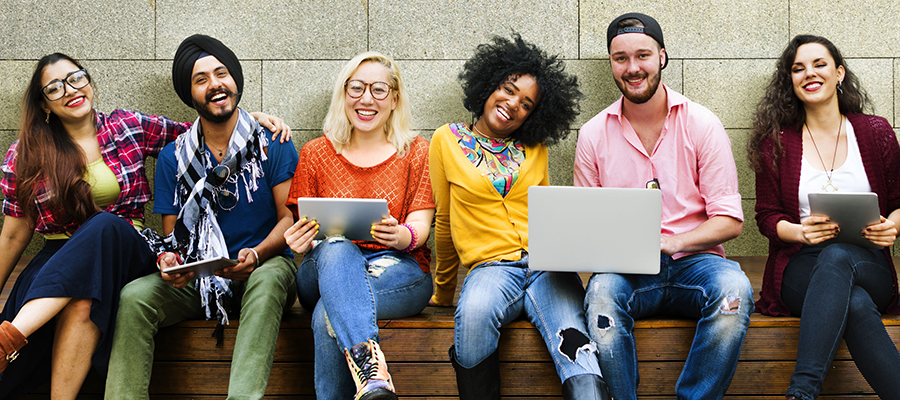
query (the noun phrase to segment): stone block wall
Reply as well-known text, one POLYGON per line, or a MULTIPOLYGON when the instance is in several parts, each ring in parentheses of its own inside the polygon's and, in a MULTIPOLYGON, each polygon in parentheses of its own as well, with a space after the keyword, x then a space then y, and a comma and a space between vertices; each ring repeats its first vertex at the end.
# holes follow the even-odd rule
MULTIPOLYGON (((551 149, 551 184, 570 186, 577 128, 620 96, 611 77, 604 34, 609 21, 624 12, 639 11, 655 16, 662 26, 671 62, 663 72, 663 82, 717 113, 728 131, 738 167, 746 220, 742 236, 726 244, 729 255, 766 255, 767 247, 754 222, 754 181, 743 151, 752 112, 774 67, 775 59, 795 34, 821 34, 836 42, 874 100, 874 111, 900 128, 900 5, 894 0, 851 1, 761 0, 748 2, 725 0, 574 0, 497 2, 485 0, 129 0, 81 2, 54 0, 1 0, 0 5, 0 145, 4 150, 16 138, 22 93, 37 59, 56 50, 80 59, 93 75, 99 110, 132 109, 185 121, 197 116, 177 98, 171 84, 171 60, 181 39, 198 32, 216 37, 232 48, 242 61, 246 81, 242 107, 250 111, 262 111, 282 117, 293 127, 296 146, 320 135, 333 81, 344 61, 365 50, 381 51, 397 59, 410 93, 414 128, 427 139, 442 123, 472 120, 462 106, 457 73, 476 45, 495 35, 517 31, 550 52, 559 54, 579 78, 586 97, 581 104, 582 112, 568 139, 551 149)), ((158 217, 149 216, 151 226, 160 226, 158 217)), ((29 254, 41 243, 36 239, 29 254)))

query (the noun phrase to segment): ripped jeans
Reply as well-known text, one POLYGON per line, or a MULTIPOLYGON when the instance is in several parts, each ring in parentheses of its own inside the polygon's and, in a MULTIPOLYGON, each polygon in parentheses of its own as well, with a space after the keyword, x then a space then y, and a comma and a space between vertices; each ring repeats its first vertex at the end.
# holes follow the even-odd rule
POLYGON ((712 254, 695 254, 675 260, 662 254, 660 272, 656 275, 624 275, 608 273, 593 275, 589 282, 585 305, 588 329, 598 348, 599 359, 612 395, 617 400, 636 399, 639 378, 634 336, 634 320, 659 314, 699 319, 691 348, 675 389, 677 399, 719 399, 723 397, 733 377, 753 306, 752 288, 750 282, 737 263, 712 254))
MULTIPOLYGON (((315 366, 314 379, 317 398, 321 400, 353 398, 357 391, 344 355, 344 350, 369 339, 378 340, 377 319, 387 319, 407 317, 417 314, 426 307, 433 290, 431 276, 422 271, 414 256, 394 250, 374 251, 360 248, 349 240, 339 236, 332 236, 319 243, 301 262, 297 274, 298 297, 302 306, 313 312, 312 324, 315 346, 315 366)), ((385 356, 390 361, 390 353, 385 356)))
POLYGON ((454 339, 458 363, 465 368, 473 368, 497 350, 500 333, 499 328, 524 314, 535 326, 543 338, 562 382, 573 376, 588 374, 601 375, 595 354, 596 347, 586 335, 582 306, 584 291, 580 277, 575 273, 536 271, 528 269, 528 255, 519 260, 488 262, 473 267, 464 280, 455 316, 455 332, 454 339))

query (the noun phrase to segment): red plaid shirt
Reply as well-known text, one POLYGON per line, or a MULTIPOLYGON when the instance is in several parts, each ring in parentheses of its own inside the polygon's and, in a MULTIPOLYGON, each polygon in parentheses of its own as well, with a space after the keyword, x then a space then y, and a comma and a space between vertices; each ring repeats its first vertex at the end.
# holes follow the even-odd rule
MULTIPOLYGON (((121 192, 116 202, 103 210, 127 219, 142 219, 144 214, 144 204, 151 199, 152 190, 145 174, 144 159, 148 156, 156 157, 163 147, 189 128, 192 123, 179 123, 160 116, 151 116, 131 111, 117 110, 108 115, 96 111, 95 116, 98 129, 97 137, 104 162, 114 173, 118 181, 121 192)), ((5 197, 2 204, 2 214, 22 218, 24 214, 16 196, 16 185, 17 179, 14 164, 18 139, 10 147, 0 169, 3 174, 0 186, 5 197)), ((76 224, 58 225, 46 203, 50 195, 43 183, 39 183, 36 192, 35 206, 39 216, 36 222, 36 232, 43 234, 72 233, 80 226, 76 224)))

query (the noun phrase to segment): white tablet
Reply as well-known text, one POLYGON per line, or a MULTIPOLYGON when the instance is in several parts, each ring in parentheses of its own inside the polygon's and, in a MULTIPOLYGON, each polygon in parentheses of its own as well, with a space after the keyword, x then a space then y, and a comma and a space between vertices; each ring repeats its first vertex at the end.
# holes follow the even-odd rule
POLYGON ((880 249, 883 248, 860 236, 860 232, 871 224, 880 222, 880 215, 877 194, 873 193, 832 192, 830 193, 812 193, 808 195, 811 215, 822 215, 828 217, 840 227, 840 232, 837 237, 821 243, 825 245, 835 243, 848 243, 871 249, 880 249))
POLYGON ((195 277, 200 278, 213 275, 215 272, 231 266, 237 265, 238 261, 222 257, 198 261, 167 268, 162 271, 168 274, 182 274, 190 272, 195 272, 195 277))
POLYGON ((320 226, 319 233, 315 238, 320 240, 333 235, 342 235, 351 240, 374 240, 370 233, 372 225, 380 222, 389 216, 387 201, 383 199, 335 198, 306 198, 302 197, 297 199, 298 215, 309 219, 316 220, 320 226))

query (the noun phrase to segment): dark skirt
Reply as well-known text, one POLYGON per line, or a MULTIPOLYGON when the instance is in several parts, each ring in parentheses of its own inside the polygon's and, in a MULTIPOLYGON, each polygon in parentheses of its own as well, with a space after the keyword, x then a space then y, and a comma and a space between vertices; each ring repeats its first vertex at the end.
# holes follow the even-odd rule
MULTIPOLYGON (((0 316, 0 320, 11 322, 23 305, 31 300, 39 298, 93 298, 90 317, 101 333, 99 344, 92 357, 93 366, 105 377, 111 348, 120 291, 130 281, 156 271, 155 256, 135 228, 125 220, 109 213, 101 212, 91 217, 67 240, 50 240, 20 274, 0 316)), ((56 320, 51 320, 27 338, 29 343, 21 349, 19 357, 0 375, 0 399, 14 398, 27 394, 48 379, 50 372, 51 353, 56 320)))

